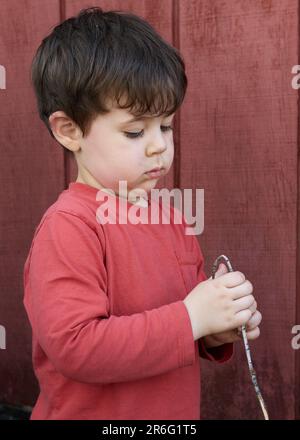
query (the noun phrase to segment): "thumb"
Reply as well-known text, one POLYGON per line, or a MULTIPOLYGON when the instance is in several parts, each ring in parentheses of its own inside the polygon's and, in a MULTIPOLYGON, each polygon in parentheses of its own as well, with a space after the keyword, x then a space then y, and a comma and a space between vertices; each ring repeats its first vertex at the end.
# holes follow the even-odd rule
POLYGON ((218 269, 215 274, 215 278, 217 278, 227 273, 228 271, 226 265, 223 263, 221 263, 218 268, 218 269))

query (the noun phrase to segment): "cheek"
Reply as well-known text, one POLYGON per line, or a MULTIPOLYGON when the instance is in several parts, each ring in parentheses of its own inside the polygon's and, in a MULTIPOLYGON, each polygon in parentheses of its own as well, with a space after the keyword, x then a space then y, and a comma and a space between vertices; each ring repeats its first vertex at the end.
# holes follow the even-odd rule
POLYGON ((168 158, 170 166, 171 166, 174 158, 174 144, 172 144, 168 149, 168 158))

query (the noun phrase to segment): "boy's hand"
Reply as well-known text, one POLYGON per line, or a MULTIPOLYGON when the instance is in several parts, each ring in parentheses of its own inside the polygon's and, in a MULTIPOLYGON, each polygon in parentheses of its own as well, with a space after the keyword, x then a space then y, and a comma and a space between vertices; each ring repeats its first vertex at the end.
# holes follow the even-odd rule
MULTIPOLYGON (((238 333, 236 329, 235 330, 231 330, 206 336, 203 338, 206 348, 214 347, 222 345, 226 343, 231 343, 242 340, 242 335, 238 333)), ((258 338, 260 334, 259 324, 261 323, 262 317, 261 313, 257 310, 256 310, 246 325, 246 334, 248 340, 254 340, 258 338)))
MULTIPOLYGON (((203 338, 204 343, 207 348, 220 346, 226 343, 232 343, 237 341, 242 340, 242 335, 238 328, 233 330, 231 330, 219 333, 208 335, 203 338)), ((249 308, 253 314, 246 324, 246 334, 248 340, 254 340, 258 338, 260 334, 259 326, 262 320, 262 315, 257 309, 257 303, 258 302, 254 301, 253 305, 249 308)), ((220 276, 228 272, 224 264, 221 264, 216 274, 216 277, 220 276)))
MULTIPOLYGON (((198 284, 186 297, 183 301, 187 309, 190 318, 194 340, 211 335, 217 334, 220 342, 220 333, 226 333, 225 340, 237 339, 236 329, 249 322, 256 309, 256 304, 254 296, 252 295, 253 287, 250 281, 246 280, 243 273, 236 271, 227 273, 226 265, 220 265, 216 275, 216 280, 211 278, 198 284)), ((255 322, 250 325, 256 325, 256 321, 260 315, 256 314, 255 322)), ((225 339, 222 335, 221 340, 225 339)))

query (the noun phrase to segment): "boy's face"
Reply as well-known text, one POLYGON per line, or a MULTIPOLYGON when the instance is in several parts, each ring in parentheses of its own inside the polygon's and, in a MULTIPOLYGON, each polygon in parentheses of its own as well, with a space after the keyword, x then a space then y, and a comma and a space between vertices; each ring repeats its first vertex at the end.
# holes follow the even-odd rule
POLYGON ((129 122, 134 116, 126 109, 121 109, 109 100, 110 113, 99 116, 93 121, 88 135, 83 137, 82 132, 76 124, 62 111, 57 111, 52 114, 49 119, 53 134, 59 142, 74 153, 78 168, 78 176, 76 181, 101 189, 106 188, 113 190, 116 194, 126 197, 130 194, 133 200, 139 193, 138 189, 148 192, 155 187, 157 182, 163 175, 167 174, 172 164, 174 155, 173 130, 169 127, 173 127, 174 113, 168 117, 162 116, 158 117, 151 115, 146 115, 141 119, 129 122), (158 167, 164 168, 160 176, 156 177, 150 176, 147 172, 158 167), (119 194, 119 181, 126 181, 127 194, 119 194))
MULTIPOLYGON (((134 116, 126 109, 122 109, 112 106, 110 112, 104 115, 100 115, 93 121, 89 133, 86 137, 78 139, 79 149, 74 152, 78 167, 78 173, 77 182, 85 183, 98 188, 109 188, 119 195, 119 181, 126 181, 128 192, 139 188, 148 192, 154 187, 161 176, 154 178, 145 173, 157 167, 164 167, 162 175, 167 174, 173 162, 174 154, 173 132, 170 127, 174 118, 174 114, 167 117, 146 116, 139 120, 128 122, 134 116)), ((136 195, 139 191, 133 191, 136 195)))

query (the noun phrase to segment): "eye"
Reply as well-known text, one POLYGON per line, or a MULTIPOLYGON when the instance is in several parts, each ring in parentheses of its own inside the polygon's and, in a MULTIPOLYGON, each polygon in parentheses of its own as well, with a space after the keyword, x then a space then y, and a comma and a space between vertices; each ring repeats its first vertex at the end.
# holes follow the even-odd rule
POLYGON ((173 127, 171 126, 161 126, 162 131, 169 131, 173 130, 173 127))
MULTIPOLYGON (((142 137, 144 132, 144 130, 139 131, 141 132, 124 132, 125 136, 131 138, 135 138, 142 137)), ((173 130, 173 127, 171 126, 161 126, 162 131, 164 132, 168 131, 173 130)))
POLYGON ((125 136, 129 138, 134 138, 141 137, 143 133, 143 129, 142 131, 136 133, 134 132, 124 132, 125 136))

